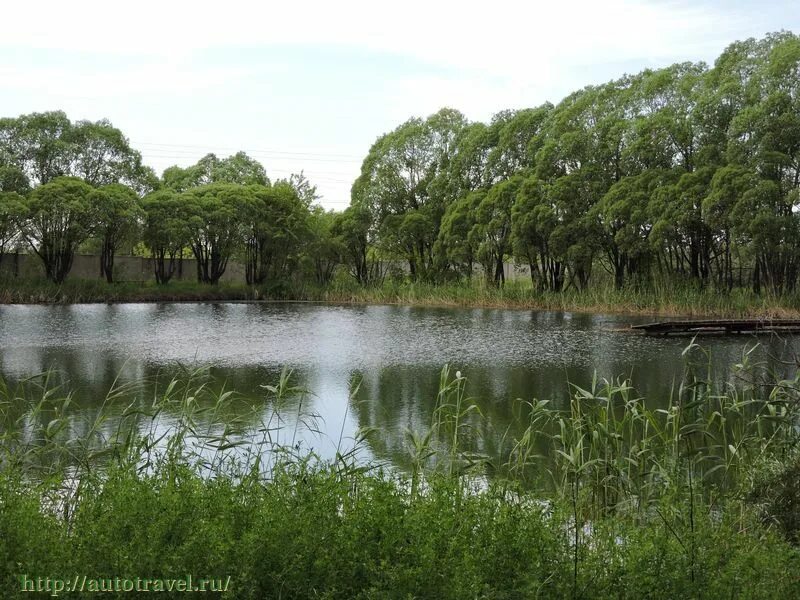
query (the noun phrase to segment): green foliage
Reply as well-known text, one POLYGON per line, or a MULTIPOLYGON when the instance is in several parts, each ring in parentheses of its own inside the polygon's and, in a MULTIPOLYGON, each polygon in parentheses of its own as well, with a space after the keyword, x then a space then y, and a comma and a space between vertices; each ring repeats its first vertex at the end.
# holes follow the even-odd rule
POLYGON ((80 178, 94 186, 121 183, 132 186, 141 194, 151 190, 158 183, 152 170, 141 164, 141 155, 130 147, 128 140, 105 119, 97 122, 83 121, 72 123, 62 111, 41 113, 33 113, 15 118, 0 119, 0 164, 7 163, 18 169, 28 181, 37 184, 45 184, 60 176, 71 176, 80 178))
POLYGON ((16 192, 12 191, 0 191, 0 262, 6 251, 18 243, 19 233, 19 227, 24 218, 26 211, 23 197, 16 192))
POLYGON ((466 277, 471 278, 476 260, 477 249, 475 235, 470 240, 470 233, 476 225, 475 219, 477 207, 481 204, 486 194, 483 190, 473 192, 449 205, 443 216, 440 230, 434 248, 434 253, 439 262, 437 266, 439 271, 446 271, 450 268, 454 268, 456 272, 466 277))
POLYGON ((9 165, 3 166, 0 161, 0 192, 15 192, 22 195, 26 195, 30 190, 30 184, 28 179, 24 172, 17 167, 9 165))
POLYGON ((120 184, 110 184, 101 188, 96 196, 98 226, 94 234, 100 239, 101 245, 100 265, 101 273, 110 284, 113 280, 114 256, 124 242, 137 239, 139 232, 139 226, 144 217, 144 213, 139 204, 138 197, 132 189, 120 184))
POLYGON ((244 221, 247 229, 245 236, 245 257, 246 279, 248 284, 262 284, 266 282, 280 282, 294 273, 300 258, 300 254, 311 238, 309 227, 310 216, 308 207, 298 195, 296 188, 290 182, 278 181, 274 186, 253 186, 249 188, 254 197, 253 209, 244 221))
POLYGON ((332 280, 336 267, 341 263, 344 247, 341 240, 334 235, 334 228, 338 215, 333 211, 327 211, 317 206, 310 213, 308 223, 309 237, 304 249, 304 253, 308 260, 312 263, 315 282, 320 285, 327 285, 332 280))
POLYGON ((385 252, 408 262, 411 278, 429 278, 434 270, 431 250, 438 234, 440 222, 447 204, 447 191, 435 183, 437 178, 450 162, 455 142, 466 122, 462 114, 452 109, 443 109, 425 120, 411 119, 392 132, 381 137, 372 147, 362 166, 361 174, 353 186, 353 203, 369 209, 373 216, 373 220, 380 232, 385 252))
POLYGON ((367 207, 357 204, 353 204, 337 216, 332 226, 332 232, 334 236, 344 248, 345 263, 349 266, 350 273, 357 282, 362 285, 374 283, 380 279, 379 266, 370 256, 370 240, 372 233, 372 217, 370 211, 367 207))
POLYGON ((502 285, 499 253, 512 253, 530 266, 534 285, 542 290, 587 289, 598 265, 613 275, 616 288, 649 286, 655 277, 731 290, 736 284, 777 294, 794 290, 800 270, 797 203, 800 199, 800 122, 798 115, 800 44, 796 35, 784 32, 730 45, 710 70, 705 64, 682 63, 578 90, 555 106, 497 113, 488 124, 447 119, 448 111, 423 119, 412 119, 375 142, 353 189, 353 203, 369 208, 374 226, 371 242, 388 257, 408 260, 411 279, 443 280, 471 276, 473 260, 480 263, 486 275, 502 285), (510 216, 510 234, 505 241, 502 211, 488 215, 491 200, 467 210, 471 193, 486 193, 518 177, 526 179, 510 216), (458 125, 436 137, 433 122, 458 125), (454 240, 469 222, 472 240, 454 240))
MULTIPOLYGON (((497 112, 488 123, 470 122, 456 110, 445 108, 425 118, 412 118, 375 140, 351 189, 351 208, 329 221, 312 214, 318 191, 302 172, 271 185, 263 166, 242 151, 223 159, 209 153, 190 167, 169 167, 158 181, 120 131, 106 121, 72 123, 63 112, 34 113, 0 121, 0 191, 28 195, 30 190, 65 175, 76 176, 95 187, 122 183, 141 197, 159 187, 181 194, 186 204, 175 213, 192 215, 192 233, 155 263, 171 262, 191 249, 201 262, 199 280, 216 282, 230 257, 243 258, 247 283, 274 285, 284 290, 300 283, 323 285, 336 280, 336 262, 343 262, 360 285, 375 284, 387 277, 435 284, 471 278, 476 268, 497 285, 504 285, 503 261, 511 257, 529 266, 535 290, 562 293, 604 285, 608 273, 617 290, 653 288, 657 286, 709 287, 729 294, 737 287, 777 296, 795 293, 800 272, 800 42, 794 33, 782 32, 730 44, 713 64, 682 63, 623 77, 576 91, 555 105, 497 112), (255 197, 255 210, 224 209, 197 200, 216 186, 230 186, 228 196, 255 197), (239 214, 241 231, 233 227, 233 213, 239 214)), ((5 247, 17 239, 10 217, 4 219, 5 247)), ((171 268, 165 266, 156 277, 166 283, 171 268)), ((114 252, 104 251, 104 264, 114 252)))
POLYGON ((247 233, 247 225, 255 219, 259 206, 256 196, 249 187, 234 184, 214 183, 190 189, 179 197, 187 218, 186 226, 188 231, 189 243, 196 260, 198 281, 203 283, 216 284, 225 271, 228 261, 237 247, 242 243, 247 233))
POLYGON ((185 168, 174 166, 165 170, 162 176, 164 186, 177 192, 183 192, 196 187, 208 185, 214 183, 224 183, 240 185, 266 185, 270 183, 264 168, 260 163, 243 152, 239 152, 222 160, 212 153, 201 158, 195 165, 185 168))
POLYGON ((177 269, 176 260, 182 256, 183 248, 190 242, 191 232, 188 221, 189 217, 186 206, 178 194, 168 189, 163 189, 147 195, 142 199, 141 204, 145 214, 145 219, 143 231, 143 240, 151 254, 156 282, 160 284, 167 284, 177 269))
POLYGON ((522 177, 516 177, 492 186, 477 206, 475 210, 475 223, 468 235, 468 240, 476 249, 476 254, 483 265, 487 278, 492 272, 492 279, 496 285, 502 285, 505 280, 503 265, 507 255, 510 251, 511 223, 512 208, 515 203, 518 192, 522 184, 522 177))
MULTIPOLYGON (((214 392, 203 371, 189 372, 167 384, 162 394, 141 403, 137 389, 114 385, 101 411, 78 423, 70 412, 72 394, 43 380, 31 389, 0 386, 0 581, 8 598, 21 597, 20 575, 85 573, 90 577, 231 577, 231 591, 239 598, 477 597, 716 598, 785 598, 800 593, 798 550, 771 531, 771 523, 796 524, 798 506, 790 500, 795 466, 781 459, 795 442, 797 380, 780 382, 771 391, 760 386, 733 388, 720 395, 693 375, 703 370, 701 349, 691 345, 680 401, 664 411, 651 411, 626 382, 607 382, 576 390, 571 408, 559 411, 535 400, 518 414, 529 426, 521 436, 509 441, 505 466, 473 450, 486 426, 474 400, 467 397, 467 378, 444 368, 429 432, 409 432, 409 451, 416 457, 410 476, 354 462, 349 451, 328 462, 297 452, 285 423, 294 421, 313 429, 313 415, 307 415, 289 398, 307 393, 293 385, 286 369, 276 385, 266 386, 267 405, 250 406, 229 392, 214 392), (104 411, 113 402, 128 407, 114 423, 104 411), (767 460, 775 466, 765 477, 757 475, 767 460)), ((371 433, 365 431, 355 444, 371 443, 371 433)))
POLYGON ((785 457, 761 461, 753 475, 753 481, 747 499, 758 507, 761 519, 765 526, 777 528, 786 539, 796 546, 800 546, 800 459, 796 450, 785 457))
POLYGON ((47 278, 56 283, 63 282, 71 268, 74 255, 79 245, 93 233, 97 225, 97 192, 90 186, 78 178, 70 177, 59 177, 34 189, 24 201, 25 209, 25 218, 21 227, 22 236, 43 262, 47 278))

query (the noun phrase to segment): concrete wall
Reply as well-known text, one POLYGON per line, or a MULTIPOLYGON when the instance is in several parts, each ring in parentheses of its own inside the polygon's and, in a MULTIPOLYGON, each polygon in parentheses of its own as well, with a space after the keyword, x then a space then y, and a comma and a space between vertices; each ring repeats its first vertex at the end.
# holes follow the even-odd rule
MULTIPOLYGON (((13 276, 28 279, 44 278, 44 270, 40 259, 35 254, 17 253, 6 253, 0 262, 0 276, 6 277, 13 276)), ((120 282, 130 281, 135 282, 155 281, 151 259, 134 256, 116 256, 114 268, 114 280, 120 282)), ((99 255, 76 255, 68 279, 102 279, 99 267, 99 255)), ((196 260, 192 258, 185 258, 178 262, 178 268, 172 280, 196 281, 196 260)), ((245 283, 244 265, 230 260, 221 279, 222 282, 245 283)), ((504 267, 506 281, 531 278, 528 265, 505 262, 504 267)), ((404 261, 397 261, 393 264, 399 271, 408 272, 408 263, 404 261)), ((476 264, 473 269, 476 276, 482 276, 482 267, 476 264)))
MULTIPOLYGON (((0 275, 5 277, 12 276, 28 279, 44 278, 44 270, 41 260, 35 254, 15 253, 4 254, 0 266, 0 275)), ((147 258, 132 256, 116 256, 114 263, 114 279, 119 282, 128 281, 141 282, 154 280, 152 261, 147 258)), ((102 279, 99 264, 99 255, 76 255, 68 279, 102 279)), ((172 280, 197 281, 196 259, 185 258, 178 262, 178 268, 172 280)), ((224 282, 245 282, 244 265, 230 261, 221 279, 224 282)))

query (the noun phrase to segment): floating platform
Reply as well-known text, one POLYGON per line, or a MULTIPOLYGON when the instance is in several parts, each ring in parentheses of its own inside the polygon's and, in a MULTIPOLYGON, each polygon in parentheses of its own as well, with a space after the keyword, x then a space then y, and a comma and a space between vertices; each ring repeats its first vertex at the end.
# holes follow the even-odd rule
POLYGON ((631 325, 631 329, 643 332, 648 335, 676 335, 715 334, 719 335, 752 333, 753 334, 778 333, 800 333, 800 319, 753 319, 715 320, 667 321, 637 325, 631 325))

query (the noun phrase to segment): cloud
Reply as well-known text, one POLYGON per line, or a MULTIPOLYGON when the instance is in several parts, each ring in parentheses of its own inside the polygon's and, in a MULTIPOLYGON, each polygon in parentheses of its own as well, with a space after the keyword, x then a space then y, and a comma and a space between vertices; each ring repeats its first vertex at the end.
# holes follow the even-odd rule
POLYGON ((127 55, 184 56, 206 48, 263 45, 339 45, 416 57, 430 62, 486 72, 517 73, 520 67, 545 60, 560 62, 585 61, 589 52, 601 60, 619 60, 643 52, 655 58, 673 56, 679 44, 686 52, 703 48, 705 41, 741 24, 741 18, 715 9, 688 3, 643 2, 632 0, 579 1, 551 3, 496 0, 492 3, 415 0, 389 6, 383 3, 348 0, 337 2, 299 0, 291 3, 228 0, 224 5, 206 0, 185 3, 142 0, 136 3, 116 4, 111 12, 107 1, 52 2, 45 9, 38 3, 15 3, 5 8, 8 23, 26 23, 25 27, 7 27, 0 41, 1 46, 84 51, 127 55))
POLYGON ((70 2, 14 2, 4 7, 4 30, 0 40, 0 75, 6 115, 62 107, 74 118, 109 118, 135 140, 201 146, 189 149, 141 147, 146 160, 158 169, 173 163, 188 164, 216 148, 281 148, 296 155, 261 157, 277 178, 304 167, 326 197, 341 202, 349 196, 349 183, 358 173, 358 161, 312 162, 307 152, 364 156, 374 139, 413 115, 427 116, 445 105, 460 109, 471 119, 488 119, 496 110, 556 102, 575 89, 638 70, 688 60, 712 60, 729 42, 782 27, 800 27, 799 12, 784 0, 755 5, 713 1, 622 0, 545 2, 408 0, 402 3, 348 0, 331 1, 255 2, 242 0, 179 2, 144 0, 135 3, 77 0, 70 2))

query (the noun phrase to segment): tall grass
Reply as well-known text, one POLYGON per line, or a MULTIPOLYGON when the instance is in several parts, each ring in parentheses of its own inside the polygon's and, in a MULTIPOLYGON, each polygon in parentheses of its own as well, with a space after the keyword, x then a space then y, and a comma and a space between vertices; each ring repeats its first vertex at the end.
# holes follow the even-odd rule
POLYGON ((0 304, 19 303, 149 302, 168 301, 296 301, 508 308, 683 316, 750 317, 800 317, 800 296, 793 294, 777 297, 766 293, 758 295, 747 289, 737 288, 729 292, 709 287, 701 288, 683 283, 656 281, 646 287, 639 286, 617 290, 610 283, 599 282, 583 292, 573 288, 560 292, 545 292, 534 289, 529 280, 511 280, 502 288, 495 287, 478 278, 466 282, 435 284, 417 282, 388 280, 380 285, 360 286, 347 277, 337 277, 328 286, 319 286, 305 280, 273 282, 263 286, 250 286, 234 283, 223 283, 213 286, 187 281, 176 281, 162 286, 151 283, 127 282, 111 284, 98 280, 68 280, 59 286, 42 280, 8 279, 0 280, 0 304))
POLYGON ((469 396, 467 375, 444 367, 429 427, 405 434, 410 467, 406 473, 358 457, 380 431, 360 431, 353 440, 338 439, 336 457, 325 462, 299 445, 300 432, 319 431, 319 416, 308 411, 310 392, 296 385, 286 369, 257 402, 210 383, 206 370, 186 371, 145 396, 144 387, 114 384, 99 411, 72 411, 75 396, 48 374, 14 387, 0 382, 0 583, 3 598, 20 596, 18 576, 179 577, 186 574, 233 579, 232 598, 378 597, 493 598, 798 597, 800 553, 779 535, 793 514, 784 510, 787 490, 774 491, 775 474, 798 465, 798 379, 764 384, 759 367, 743 360, 734 383, 718 388, 703 350, 693 343, 686 349, 686 374, 667 407, 655 408, 636 394, 631 382, 596 380, 587 389, 575 388, 569 408, 556 410, 545 400, 518 401, 521 435, 506 434, 498 452, 490 452, 483 433, 488 427, 477 400, 469 396))
POLYGON ((388 281, 378 286, 361 287, 346 281, 337 280, 327 288, 306 287, 294 292, 295 298, 339 302, 348 302, 531 309, 678 316, 759 317, 800 317, 800 297, 793 295, 777 297, 766 294, 757 295, 745 289, 722 292, 711 287, 701 288, 679 283, 655 282, 647 287, 634 287, 617 290, 613 285, 600 283, 580 292, 573 288, 560 292, 537 291, 528 280, 511 280, 501 288, 488 285, 482 280, 476 279, 470 282, 438 284, 388 281))

